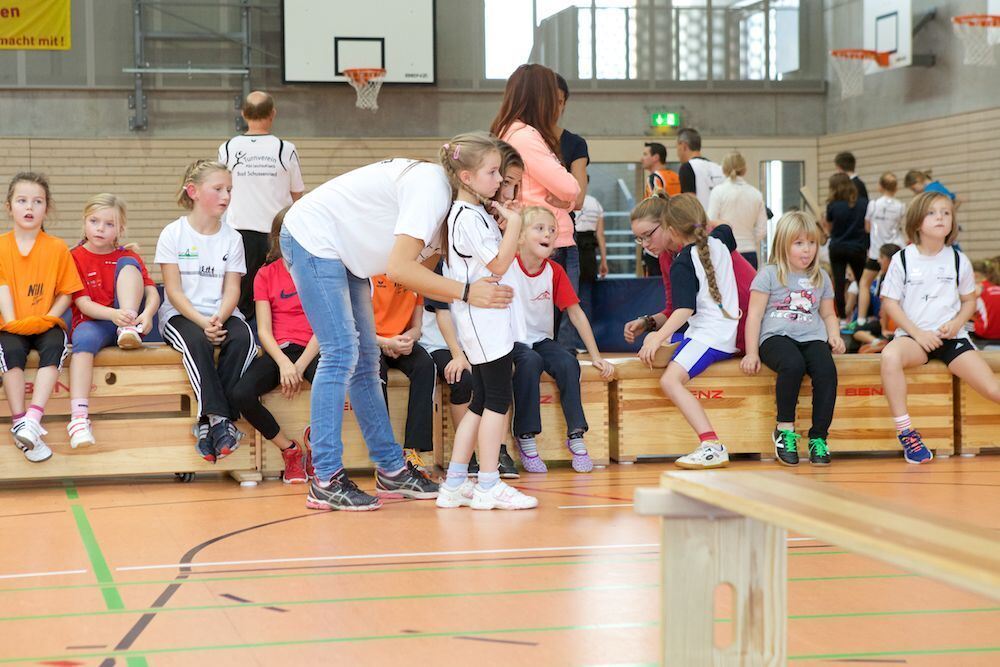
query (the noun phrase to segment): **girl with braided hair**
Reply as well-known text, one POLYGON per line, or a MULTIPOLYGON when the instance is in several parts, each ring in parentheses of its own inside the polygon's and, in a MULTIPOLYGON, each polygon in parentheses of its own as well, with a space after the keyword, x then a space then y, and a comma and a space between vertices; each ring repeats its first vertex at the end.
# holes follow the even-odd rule
POLYGON ((728 464, 728 452, 714 431, 701 404, 685 387, 686 383, 717 361, 730 358, 737 350, 737 332, 741 315, 737 283, 731 255, 737 244, 729 225, 719 225, 709 235, 707 215, 694 194, 686 193, 665 201, 657 227, 651 229, 650 218, 633 215, 632 231, 643 245, 652 244, 678 250, 670 268, 671 299, 673 310, 657 330, 646 335, 638 357, 651 367, 656 351, 667 341, 680 343, 661 379, 661 389, 682 413, 698 435, 700 444, 695 451, 678 459, 675 464, 682 468, 699 469, 721 467, 728 464))
MULTIPOLYGON (((529 509, 537 507, 538 501, 501 481, 498 468, 500 446, 506 415, 512 401, 513 356, 515 319, 509 309, 484 309, 463 301, 452 303, 450 310, 461 346, 472 367, 473 392, 468 411, 458 425, 446 480, 441 484, 436 503, 441 508, 469 507, 481 510, 499 509, 510 510, 529 509), (479 480, 475 485, 468 477, 469 461, 478 443, 479 480)), ((447 253, 446 275, 466 284, 491 276, 503 276, 515 260, 522 221, 518 211, 491 200, 503 183, 501 146, 495 137, 481 132, 458 135, 441 148, 440 159, 456 196, 447 221, 447 243, 441 249, 447 253), (498 215, 500 221, 495 220, 490 211, 498 215)))

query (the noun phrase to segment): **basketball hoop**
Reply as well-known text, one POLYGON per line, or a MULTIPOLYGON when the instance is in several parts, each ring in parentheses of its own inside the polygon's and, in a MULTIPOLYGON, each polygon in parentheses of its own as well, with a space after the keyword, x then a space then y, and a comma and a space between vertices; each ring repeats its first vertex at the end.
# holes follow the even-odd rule
POLYGON ((834 67, 841 82, 843 100, 863 94, 865 72, 869 61, 874 61, 881 67, 887 67, 889 63, 889 53, 863 49, 841 49, 831 51, 834 67))
POLYGON ((347 77, 348 81, 357 93, 356 107, 373 111, 378 110, 377 97, 386 73, 385 69, 375 68, 353 68, 343 70, 343 74, 347 77))
POLYGON ((1000 15, 983 15, 967 15, 957 16, 952 19, 955 32, 964 44, 965 48, 964 64, 969 65, 991 66, 996 64, 993 46, 1000 42, 1000 15))

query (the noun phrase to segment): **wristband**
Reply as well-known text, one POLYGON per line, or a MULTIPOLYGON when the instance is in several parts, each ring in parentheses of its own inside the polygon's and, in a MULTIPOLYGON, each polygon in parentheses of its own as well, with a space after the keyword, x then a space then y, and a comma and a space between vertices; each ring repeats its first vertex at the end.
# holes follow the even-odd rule
POLYGON ((461 301, 468 303, 470 288, 470 283, 466 283, 464 289, 461 301))
POLYGON ((656 330, 656 321, 652 316, 646 315, 643 317, 645 329, 646 332, 650 332, 656 330))

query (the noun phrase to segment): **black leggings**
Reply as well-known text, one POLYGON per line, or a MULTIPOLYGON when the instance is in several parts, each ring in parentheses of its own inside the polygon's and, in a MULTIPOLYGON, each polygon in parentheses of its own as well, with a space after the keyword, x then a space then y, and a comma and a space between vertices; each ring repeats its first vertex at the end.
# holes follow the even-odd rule
POLYGON ((433 405, 436 382, 435 364, 429 353, 420 344, 414 344, 410 354, 394 358, 381 354, 379 372, 385 401, 388 408, 388 369, 393 368, 400 370, 409 380, 408 404, 403 447, 429 453, 433 448, 433 405))
POLYGON ((776 392, 777 422, 795 423, 796 410, 802 379, 808 372, 813 386, 812 408, 812 425, 808 434, 809 438, 827 438, 834 413, 837 387, 837 372, 828 343, 824 341, 799 342, 785 336, 771 336, 760 345, 760 357, 763 363, 777 373, 776 392))
POLYGON ((484 409, 500 414, 506 414, 512 402, 513 351, 496 360, 472 366, 473 392, 470 404, 469 411, 482 417, 484 409))
POLYGON ((848 285, 846 274, 846 267, 850 266, 860 288, 860 280, 862 276, 867 255, 867 250, 863 248, 835 246, 830 246, 830 257, 831 269, 833 274, 835 310, 839 318, 844 319, 850 317, 851 313, 845 313, 846 292, 848 285))
MULTIPOLYGON (((260 398, 276 388, 280 385, 280 371, 277 363, 268 353, 254 360, 233 391, 233 398, 236 406, 243 415, 265 439, 269 440, 280 434, 280 427, 270 411, 262 404, 260 398)), ((298 361, 306 348, 295 344, 289 344, 282 350, 292 362, 298 361)), ((306 368, 303 374, 306 380, 312 383, 320 358, 318 354, 306 368)))

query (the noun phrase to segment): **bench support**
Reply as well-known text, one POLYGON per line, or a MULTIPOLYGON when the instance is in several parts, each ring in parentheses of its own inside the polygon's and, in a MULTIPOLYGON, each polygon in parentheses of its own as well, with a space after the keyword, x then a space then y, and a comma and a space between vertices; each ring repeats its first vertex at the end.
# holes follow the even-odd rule
POLYGON ((662 623, 661 664, 695 667, 777 667, 785 664, 787 637, 787 556, 786 533, 784 529, 717 508, 663 489, 636 489, 636 512, 662 517, 661 569, 663 582, 661 607, 662 623), (732 643, 722 649, 715 646, 715 609, 716 589, 721 583, 732 586, 732 609, 726 614, 730 619, 732 643))

